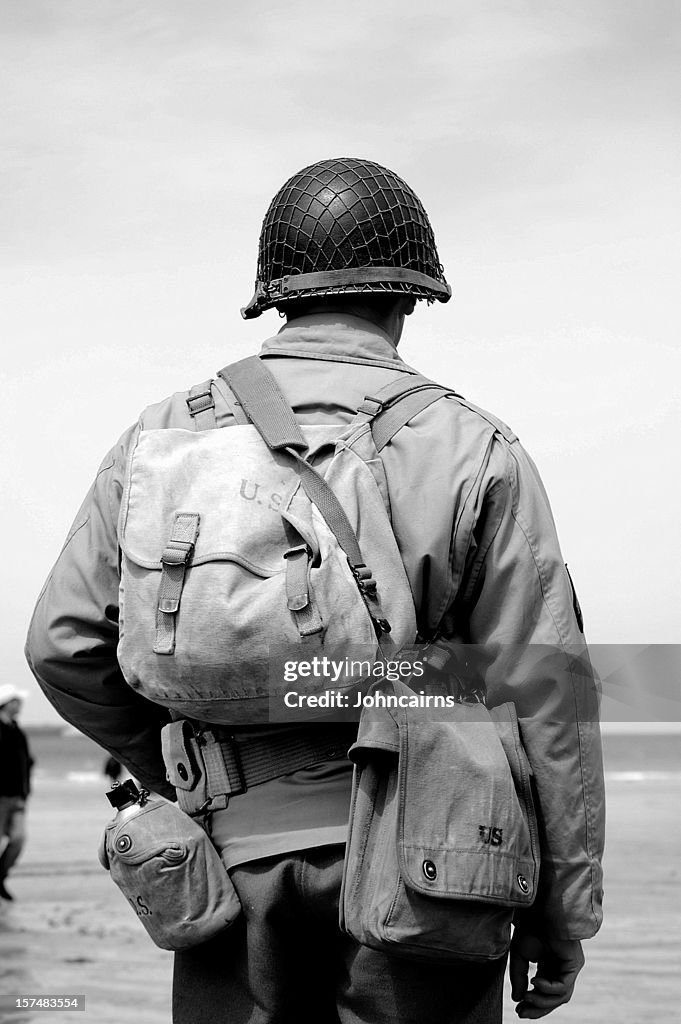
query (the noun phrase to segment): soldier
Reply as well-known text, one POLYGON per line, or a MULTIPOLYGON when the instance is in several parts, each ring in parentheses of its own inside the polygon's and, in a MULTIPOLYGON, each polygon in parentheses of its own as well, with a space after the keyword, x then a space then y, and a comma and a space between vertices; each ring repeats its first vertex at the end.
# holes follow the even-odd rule
MULTIPOLYGON (((539 1018, 570 998, 583 958, 580 944, 600 926, 603 791, 598 730, 591 713, 593 678, 577 681, 566 669, 569 648, 584 649, 581 614, 561 555, 549 506, 535 467, 508 426, 451 392, 447 397, 419 410, 382 449, 380 457, 393 529, 414 602, 419 637, 478 645, 486 651, 485 682, 491 704, 514 699, 534 776, 541 823, 542 865, 539 893, 531 911, 518 913, 511 952, 513 997, 520 1017, 539 1018), (539 963, 532 990, 528 988, 529 962, 539 963)), ((174 985, 175 1022, 229 1021, 399 1024, 421 1019, 433 1024, 501 1021, 504 956, 485 963, 422 963, 369 949, 338 930, 338 907, 352 768, 341 750, 309 739, 301 759, 283 728, 216 726, 227 774, 238 776, 221 806, 210 795, 210 829, 244 907, 241 920, 216 939, 176 955, 174 985)), ((419 300, 447 302, 450 296, 427 215, 416 194, 394 172, 364 159, 321 160, 290 178, 275 196, 262 223, 255 295, 241 313, 248 321, 275 307, 287 322, 262 348, 261 356, 301 424, 349 424, 366 397, 414 372, 397 354, 405 321, 419 300)), ((145 698, 144 670, 127 686, 117 662, 119 590, 119 512, 133 427, 106 457, 38 604, 28 637, 27 656, 40 685, 63 716, 103 745, 149 788, 171 797, 158 737, 168 715, 163 705, 145 698)), ((229 427, 244 422, 244 410, 221 378, 145 410, 142 429, 229 427)), ((186 561, 160 606, 156 652, 170 652, 186 561)), ((176 537, 168 565, 186 559, 194 542, 176 537)), ((192 680, 186 679, 167 704, 191 701, 192 680)), ((241 498, 258 498, 251 485, 241 498)))

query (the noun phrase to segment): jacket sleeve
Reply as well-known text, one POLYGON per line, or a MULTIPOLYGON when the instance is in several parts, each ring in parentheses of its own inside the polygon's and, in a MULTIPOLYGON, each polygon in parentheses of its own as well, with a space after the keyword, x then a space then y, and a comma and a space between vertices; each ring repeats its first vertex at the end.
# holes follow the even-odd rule
POLYGON ((588 938, 598 930, 602 919, 602 857, 604 838, 604 794, 597 689, 582 629, 581 614, 561 553, 548 500, 534 464, 517 441, 496 435, 476 510, 463 586, 457 604, 458 621, 464 622, 474 659, 479 658, 491 706, 509 700, 515 702, 523 740, 533 772, 539 818, 542 862, 538 897, 532 910, 525 913, 541 931, 562 938, 588 938))
POLYGON ((127 686, 117 662, 119 569, 117 526, 128 446, 135 428, 130 428, 104 460, 67 537, 63 549, 41 593, 29 629, 25 652, 31 669, 48 700, 65 719, 120 760, 144 786, 173 799, 175 793, 166 781, 160 746, 160 729, 168 719, 166 710, 142 698, 127 686))

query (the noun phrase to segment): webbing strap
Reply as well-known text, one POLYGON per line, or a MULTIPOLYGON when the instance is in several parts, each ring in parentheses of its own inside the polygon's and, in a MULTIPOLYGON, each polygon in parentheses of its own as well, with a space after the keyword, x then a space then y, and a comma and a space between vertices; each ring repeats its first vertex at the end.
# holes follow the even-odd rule
POLYGON ((310 557, 309 549, 303 544, 289 550, 284 556, 286 560, 286 581, 287 603, 289 610, 293 612, 300 636, 304 637, 321 632, 323 628, 323 624, 318 612, 310 598, 308 576, 310 557))
POLYGON ((210 379, 192 387, 186 400, 189 412, 197 431, 217 428, 214 400, 212 394, 212 383, 210 379))
POLYGON ((203 744, 201 748, 201 755, 206 775, 202 789, 202 796, 208 803, 211 810, 225 809, 228 802, 228 794, 235 789, 239 782, 238 774, 230 772, 219 745, 210 732, 205 734, 207 739, 213 740, 203 744))
POLYGON ((359 284, 409 283, 417 285, 436 293, 446 299, 451 296, 451 287, 445 282, 441 282, 427 274, 406 268, 394 267, 365 267, 341 270, 317 272, 289 275, 271 281, 266 287, 266 295, 286 295, 290 292, 295 293, 309 289, 338 287, 359 284))
POLYGON ((286 579, 287 607, 293 611, 299 611, 306 607, 309 602, 308 581, 307 577, 308 571, 308 551, 306 545, 301 545, 286 552, 284 556, 286 560, 286 579))
POLYGON ((342 758, 346 756, 349 744, 350 730, 332 726, 328 728, 320 727, 284 733, 260 740, 251 738, 242 744, 235 738, 224 740, 218 737, 226 764, 237 758, 244 788, 249 788, 284 774, 288 774, 317 762, 342 758))
POLYGON ((287 454, 294 460, 303 488, 320 513, 346 555, 378 635, 391 629, 381 610, 374 582, 366 568, 355 532, 340 502, 322 475, 302 457, 296 449, 307 450, 307 443, 293 412, 280 390, 277 381, 259 357, 255 356, 240 361, 220 371, 268 447, 287 454))
POLYGON ((295 459, 301 482, 309 498, 316 506, 353 566, 364 565, 363 559, 357 538, 344 510, 335 494, 318 471, 303 459, 293 450, 287 449, 288 453, 295 459))
POLYGON ((182 810, 191 815, 197 815, 224 808, 228 805, 230 796, 243 793, 253 787, 294 772, 320 762, 343 758, 356 737, 356 727, 319 725, 304 729, 287 730, 271 735, 239 737, 229 733, 227 729, 212 724, 207 727, 196 727, 199 741, 201 776, 199 782, 191 790, 177 789, 178 802, 182 810))
POLYGON ((303 486, 310 499, 317 507, 335 536, 339 544, 354 565, 363 564, 360 548, 355 534, 342 506, 324 478, 297 453, 296 448, 307 449, 307 443, 293 412, 281 392, 275 379, 258 356, 247 358, 220 371, 265 442, 270 449, 285 452, 294 459, 303 486))
POLYGON ((224 378, 218 373, 214 386, 224 400, 229 411, 238 425, 248 425, 250 422, 239 402, 224 378))
POLYGON ((404 396, 397 402, 381 412, 374 420, 371 427, 373 439, 376 449, 380 453, 399 430, 420 412, 450 392, 436 386, 426 388, 422 388, 404 396))
POLYGON ((275 450, 290 448, 308 449, 307 443, 293 412, 280 390, 276 380, 258 356, 252 356, 219 370, 219 375, 226 381, 240 403, 248 417, 256 427, 270 449, 275 450))
POLYGON ((373 395, 366 396, 358 409, 358 413, 367 417, 371 422, 371 430, 376 449, 380 453, 396 433, 415 416, 443 396, 457 393, 420 375, 410 375, 401 377, 391 382, 373 395))
POLYGON ((405 373, 388 383, 373 395, 366 396, 358 410, 369 415, 374 415, 391 405, 410 392, 426 387, 440 387, 434 382, 419 374, 409 374, 405 373))
POLYGON ((191 558, 198 533, 200 517, 198 513, 176 513, 171 536, 161 557, 162 566, 161 579, 159 586, 156 623, 156 635, 153 649, 156 654, 172 655, 175 649, 175 625, 185 579, 186 568, 191 558))

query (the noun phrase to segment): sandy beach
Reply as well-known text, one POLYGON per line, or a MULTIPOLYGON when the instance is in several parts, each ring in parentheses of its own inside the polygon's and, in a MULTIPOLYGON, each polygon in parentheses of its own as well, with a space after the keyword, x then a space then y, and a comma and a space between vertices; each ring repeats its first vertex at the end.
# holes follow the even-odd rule
MULTIPOLYGON (((78 1024, 89 1019, 102 1024, 169 1024, 172 954, 156 949, 97 860, 96 851, 102 828, 110 816, 103 779, 97 777, 98 755, 87 745, 87 757, 61 774, 39 773, 30 807, 30 840, 9 886, 17 899, 0 907, 0 1022, 28 1024, 53 1019, 78 1024), (14 997, 25 995, 85 995, 85 1011, 12 1009, 14 997)), ((586 945, 587 963, 572 1003, 553 1014, 552 1019, 583 1024, 665 1022, 675 1019, 681 1000, 678 966, 681 911, 681 890, 678 852, 681 847, 681 761, 678 738, 663 747, 629 742, 607 743, 608 827, 606 921, 599 935, 586 945)), ((508 996, 504 1021, 517 1020, 508 996)))
POLYGON ((97 847, 104 824, 111 817, 103 780, 98 783, 46 779, 37 787, 30 805, 29 844, 8 885, 16 899, 12 904, 3 903, 0 909, 0 1023, 57 1020, 64 1022, 93 1020, 101 1024, 144 1020, 145 1024, 164 1024, 169 1021, 172 955, 155 947, 98 861, 97 847), (85 995, 85 1011, 23 1011, 7 1008, 7 998, 24 994, 85 995))

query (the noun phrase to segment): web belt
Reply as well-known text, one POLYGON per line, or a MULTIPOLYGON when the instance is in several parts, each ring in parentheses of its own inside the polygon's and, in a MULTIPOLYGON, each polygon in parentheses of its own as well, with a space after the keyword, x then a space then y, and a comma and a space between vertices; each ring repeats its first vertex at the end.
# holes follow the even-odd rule
POLYGON ((302 728, 263 731, 263 735, 240 734, 218 725, 180 719, 165 729, 164 754, 169 779, 176 788, 179 806, 188 814, 195 815, 227 807, 230 797, 244 793, 249 789, 320 762, 345 758, 348 750, 356 738, 357 725, 320 725, 302 728))
POLYGON ((268 736, 239 738, 238 734, 213 726, 209 729, 215 737, 229 785, 228 795, 238 795, 253 787, 294 772, 318 762, 345 758, 357 730, 344 728, 340 736, 338 727, 322 727, 313 730, 299 730, 268 736))

